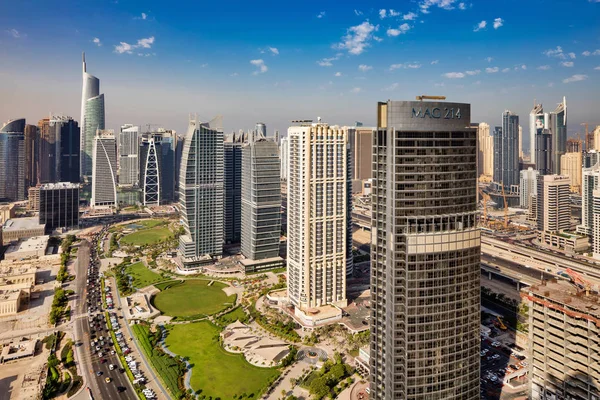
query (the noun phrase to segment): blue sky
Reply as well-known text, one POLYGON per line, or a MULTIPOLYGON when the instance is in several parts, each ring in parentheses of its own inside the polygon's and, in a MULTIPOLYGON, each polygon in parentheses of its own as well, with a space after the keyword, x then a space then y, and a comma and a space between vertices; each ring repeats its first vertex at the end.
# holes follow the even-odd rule
POLYGON ((101 78, 101 90, 106 95, 107 127, 117 129, 122 123, 157 124, 184 132, 189 112, 196 112, 206 121, 218 113, 224 116, 225 131, 252 128, 257 121, 266 121, 269 133, 276 129, 285 132, 291 119, 316 119, 318 115, 330 123, 351 124, 359 120, 370 126, 375 123, 376 101, 412 99, 419 94, 447 95, 448 100, 472 103, 473 120, 497 125, 505 108, 519 114, 526 134, 530 109, 535 98, 549 111, 566 95, 569 108, 569 134, 580 132, 579 122, 600 123, 600 24, 600 2, 596 0, 490 0, 320 1, 286 2, 260 1, 180 2, 86 1, 30 1, 4 2, 0 16, 0 66, 1 120, 25 116, 31 124, 51 112, 68 114, 79 120, 81 81, 81 52, 85 50, 89 72, 101 78))

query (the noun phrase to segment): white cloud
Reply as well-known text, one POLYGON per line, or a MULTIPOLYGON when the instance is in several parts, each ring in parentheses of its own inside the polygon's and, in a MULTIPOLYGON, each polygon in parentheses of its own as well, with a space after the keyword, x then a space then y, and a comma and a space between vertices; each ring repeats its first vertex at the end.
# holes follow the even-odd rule
POLYGON ((318 19, 320 19, 324 17, 325 17, 326 13, 325 11, 321 11, 317 16, 318 19))
POLYGON ((465 77, 465 74, 461 72, 451 72, 443 74, 444 77, 451 79, 460 79, 465 77))
POLYGON ((439 60, 432 60, 430 64, 432 65, 439 64, 439 60))
POLYGON ((147 14, 145 13, 141 13, 141 18, 142 20, 146 20, 147 18, 147 14))
POLYGON ((574 62, 570 61, 564 61, 560 63, 561 66, 566 67, 572 67, 574 66, 574 62))
POLYGON ((400 15, 400 12, 397 11, 393 9, 390 9, 389 12, 389 16, 394 17, 396 17, 400 15))
POLYGON ((359 10, 355 9, 354 10, 355 15, 359 16, 363 15, 363 12, 359 10))
POLYGON ((101 40, 100 39, 96 37, 97 38, 95 38, 92 40, 94 44, 95 44, 99 47, 102 46, 101 40))
POLYGON ((450 10, 454 9, 454 5, 458 0, 422 0, 419 4, 422 13, 427 14, 430 12, 428 8, 436 6, 446 10, 450 10))
POLYGON ((352 93, 359 93, 361 92, 361 88, 359 87, 355 87, 349 91, 352 93))
POLYGON ((539 70, 548 70, 552 68, 548 65, 543 65, 536 68, 539 70))
POLYGON ((268 67, 267 67, 262 59, 254 59, 256 60, 251 60, 250 63, 258 68, 257 70, 253 72, 253 75, 257 75, 261 73, 264 73, 268 71, 268 67))
POLYGON ((392 64, 389 69, 391 71, 402 68, 405 69, 417 69, 421 68, 421 64, 417 62, 411 62, 413 63, 406 62, 408 63, 396 64, 392 64))
POLYGON ((386 9, 380 9, 379 11, 379 15, 381 19, 382 19, 386 18, 387 14, 386 16, 387 12, 386 9))
POLYGON ((480 31, 481 30, 486 28, 487 24, 488 23, 484 20, 482 21, 476 25, 473 31, 476 32, 480 31))
POLYGON ((595 50, 592 54, 592 55, 596 56, 600 55, 600 49, 595 50))
POLYGON ((316 61, 319 66, 325 67, 329 67, 333 66, 332 61, 335 61, 339 59, 339 58, 337 55, 336 57, 324 58, 320 60, 316 61))
POLYGON ((239 74, 237 72, 235 72, 229 75, 232 77, 237 77, 239 74))
POLYGON ((273 47, 269 47, 268 49, 270 50, 273 55, 279 55, 279 50, 277 48, 273 47))
POLYGON ((501 72, 506 73, 510 71, 510 68, 505 68, 501 70, 503 71, 501 72))
POLYGON ((484 70, 488 73, 496 73, 500 70, 499 69, 498 67, 493 67, 489 68, 489 67, 484 70))
POLYGON ((527 70, 527 65, 523 64, 522 66, 521 64, 521 69, 523 70, 527 70))
POLYGON ((543 54, 549 57, 556 57, 561 59, 565 59, 566 57, 561 46, 557 46, 556 49, 550 49, 543 52, 543 54))
POLYGON ((403 34, 407 32, 411 28, 409 24, 408 23, 404 23, 397 28, 399 29, 393 29, 391 28, 387 30, 387 35, 390 36, 395 37, 401 34, 403 34))
POLYGON ((493 25, 494 29, 498 29, 503 26, 504 22, 505 21, 501 18, 496 18, 494 21, 493 25))
POLYGON ((368 65, 362 64, 358 66, 358 68, 361 72, 365 72, 370 70, 374 67, 368 65))
POLYGON ((409 20, 411 21, 416 19, 418 15, 417 14, 413 12, 406 13, 408 14, 403 15, 403 19, 405 20, 409 20))
POLYGON ((466 4, 461 2, 458 6, 460 10, 466 10, 466 4))
POLYGON ((494 60, 493 59, 492 57, 486 57, 488 58, 483 59, 489 63, 490 63, 494 60))
POLYGON ((140 39, 137 41, 137 45, 136 47, 148 48, 152 48, 151 47, 155 40, 154 36, 152 36, 152 37, 140 39))
POLYGON ((600 70, 600 66, 598 66, 593 69, 595 70, 600 70))
POLYGON ((467 75, 472 76, 477 75, 481 73, 481 70, 470 70, 465 72, 467 75))
POLYGON ((398 83, 392 83, 392 84, 384 89, 382 90, 387 91, 392 91, 397 89, 399 85, 398 83))
POLYGON ((366 21, 358 25, 350 27, 347 31, 347 35, 343 37, 342 42, 334 47, 347 50, 350 54, 357 55, 363 53, 366 48, 370 46, 370 41, 373 37, 373 33, 378 30, 379 26, 373 25, 367 21, 366 21))
POLYGON ((481 83, 481 81, 479 80, 477 81, 476 81, 472 84, 475 85, 480 85, 481 83))
POLYGON ((14 38, 19 39, 17 38, 21 38, 25 36, 27 36, 23 34, 16 29, 12 28, 14 29, 6 30, 6 32, 14 38))
POLYGON ((571 52, 567 54, 569 55, 568 56, 572 59, 576 59, 576 57, 575 53, 571 52))
POLYGON ((208 67, 209 64, 207 63, 202 64, 200 66, 201 68, 205 68, 208 67))
POLYGON ((342 73, 341 72, 337 72, 333 75, 336 77, 341 77, 342 75, 342 73))
POLYGON ((132 49, 135 47, 125 42, 120 42, 120 44, 119 45, 115 45, 115 52, 119 54, 128 53, 128 54, 132 54, 132 49))
POLYGON ((587 75, 577 74, 563 80, 563 83, 569 83, 581 81, 585 80, 589 77, 587 75))
POLYGON ((591 52, 589 51, 585 51, 581 54, 586 57, 587 57, 591 55, 591 52))

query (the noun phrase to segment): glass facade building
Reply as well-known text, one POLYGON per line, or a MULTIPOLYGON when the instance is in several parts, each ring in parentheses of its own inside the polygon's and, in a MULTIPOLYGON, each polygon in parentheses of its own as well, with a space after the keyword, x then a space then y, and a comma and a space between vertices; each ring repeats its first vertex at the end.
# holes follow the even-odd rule
POLYGON ((82 169, 80 172, 82 176, 89 178, 92 174, 93 155, 96 131, 105 129, 105 119, 104 96, 102 93, 101 95, 91 98, 86 101, 85 116, 85 122, 84 133, 82 134, 85 138, 82 142, 83 146, 81 149, 81 156, 83 159, 81 162, 82 169))
POLYGON ((519 116, 507 110, 502 115, 502 127, 496 127, 494 133, 494 168, 493 181, 502 186, 508 191, 515 186, 519 186, 519 116))
MULTIPOLYGON (((100 82, 98 78, 88 73, 85 58, 85 52, 82 55, 82 86, 81 109, 80 127, 81 131, 80 140, 80 172, 81 176, 91 177, 92 173, 92 154, 94 137, 97 129, 105 129, 104 124, 104 105, 102 97, 101 111, 102 115, 96 115, 94 123, 90 124, 91 128, 88 130, 87 117, 88 100, 96 97, 100 95, 100 82)), ((99 108, 97 100, 93 108, 99 108)), ((101 110, 93 110, 98 112, 101 110)))
POLYGON ((0 201, 12 202, 25 200, 27 195, 27 188, 25 183, 26 177, 25 136, 25 119, 9 120, 0 130, 0 201))
POLYGON ((116 142, 113 130, 107 130, 105 131, 98 131, 93 144, 92 192, 91 203, 91 208, 100 207, 115 207, 118 205, 117 200, 117 171, 116 164, 117 160, 116 153, 116 142))
POLYGON ((49 233, 57 229, 73 229, 78 227, 79 223, 79 184, 66 182, 52 183, 41 185, 39 189, 39 224, 46 224, 46 229, 49 233))
POLYGON ((241 206, 242 168, 242 137, 233 135, 233 140, 224 142, 224 225, 224 237, 225 243, 240 243, 241 237, 241 206))

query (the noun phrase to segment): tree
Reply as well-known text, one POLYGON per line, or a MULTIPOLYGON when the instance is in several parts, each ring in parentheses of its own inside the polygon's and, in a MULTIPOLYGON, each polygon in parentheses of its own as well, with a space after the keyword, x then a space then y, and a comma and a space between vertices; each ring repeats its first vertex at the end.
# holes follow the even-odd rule
POLYGON ((319 400, 326 396, 330 393, 329 387, 327 386, 325 378, 321 377, 314 379, 311 383, 309 387, 309 391, 315 398, 319 400))

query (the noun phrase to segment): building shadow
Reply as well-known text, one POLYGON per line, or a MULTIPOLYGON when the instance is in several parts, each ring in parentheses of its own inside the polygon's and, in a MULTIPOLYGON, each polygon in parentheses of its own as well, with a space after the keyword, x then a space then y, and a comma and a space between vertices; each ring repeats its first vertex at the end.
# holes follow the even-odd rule
POLYGON ((14 376, 11 376, 0 379, 0 397, 4 399, 11 399, 12 391, 12 383, 16 381, 18 377, 17 375, 12 375, 14 376))

